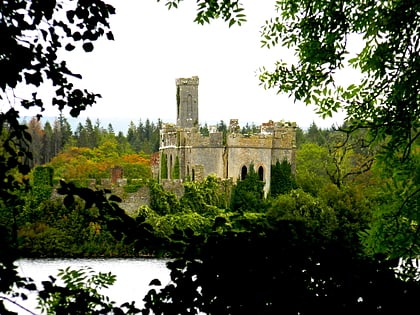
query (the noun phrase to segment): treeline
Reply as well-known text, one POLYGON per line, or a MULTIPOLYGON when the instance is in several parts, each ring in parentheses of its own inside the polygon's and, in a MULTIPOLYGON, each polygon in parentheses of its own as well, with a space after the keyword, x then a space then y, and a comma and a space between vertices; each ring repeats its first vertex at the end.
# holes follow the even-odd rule
POLYGON ((110 131, 104 131, 98 147, 66 147, 48 163, 44 164, 46 170, 51 169, 51 183, 40 190, 39 185, 33 178, 33 190, 31 194, 23 194, 24 205, 17 221, 19 240, 23 252, 29 256, 100 256, 175 255, 181 253, 186 243, 172 240, 173 234, 191 232, 195 235, 204 235, 212 230, 215 220, 225 220, 238 227, 248 224, 246 220, 272 216, 286 215, 287 211, 305 216, 330 214, 335 222, 341 221, 340 233, 356 241, 358 233, 367 226, 371 216, 370 208, 380 190, 380 185, 371 189, 371 184, 379 179, 370 166, 373 160, 372 153, 363 146, 363 133, 355 134, 350 138, 343 132, 320 129, 313 123, 306 132, 301 131, 301 139, 297 152, 297 164, 295 174, 287 161, 279 161, 272 166, 271 189, 268 198, 264 198, 263 183, 255 172, 253 165, 249 166, 250 172, 245 179, 234 186, 229 182, 210 177, 200 183, 187 181, 183 184, 185 192, 181 198, 163 188, 152 179, 148 155, 135 153, 128 142, 117 141, 110 131), (100 216, 96 206, 87 210, 81 198, 76 198, 66 207, 62 199, 51 199, 51 193, 40 194, 40 191, 51 191, 51 186, 58 186, 58 180, 63 179, 74 184, 80 189, 87 187, 93 178, 98 184, 102 178, 109 178, 109 169, 115 165, 122 166, 127 183, 120 198, 127 192, 137 191, 139 187, 147 185, 150 191, 150 206, 142 207, 132 215, 146 234, 139 244, 115 240, 108 226, 99 220, 100 216), (246 217, 238 221, 234 219, 239 214, 246 217), (33 196, 47 196, 40 199, 33 196))
POLYGON ((88 117, 83 124, 80 122, 74 131, 68 121, 64 116, 60 115, 52 124, 48 121, 43 124, 35 116, 26 124, 32 139, 30 146, 33 158, 29 163, 31 167, 35 165, 41 165, 48 162, 66 147, 90 148, 91 149, 96 148, 108 141, 115 141, 119 144, 117 150, 121 153, 141 153, 149 154, 159 150, 159 131, 163 123, 159 119, 156 124, 147 119, 144 123, 140 120, 136 126, 132 121, 129 125, 127 135, 124 135, 121 131, 115 134, 112 124, 109 124, 105 129, 97 119, 94 124, 88 117))
POLYGON ((366 255, 360 236, 373 220, 372 209, 382 203, 381 190, 389 181, 381 177, 381 169, 374 167, 339 181, 331 174, 338 166, 343 174, 360 164, 363 152, 356 139, 347 140, 346 135, 330 133, 324 146, 306 141, 298 150, 298 162, 295 177, 288 163, 278 163, 273 169, 273 181, 281 184, 273 186, 270 195, 265 199, 263 192, 264 185, 251 164, 245 179, 232 186, 226 182, 211 176, 200 182, 184 182, 185 194, 181 197, 163 189, 160 184, 152 180, 148 181, 150 192, 150 205, 141 207, 130 217, 119 207, 117 196, 101 195, 96 191, 64 184, 60 191, 66 198, 51 200, 46 193, 44 200, 30 200, 35 194, 28 194, 23 208, 16 219, 18 226, 18 239, 21 253, 33 257, 123 256, 128 257, 144 255, 183 257, 169 264, 174 285, 169 285, 159 292, 151 290, 146 298, 146 307, 156 313, 161 309, 176 307, 180 314, 187 313, 194 301, 186 300, 174 301, 168 297, 188 296, 204 287, 207 295, 197 295, 198 308, 203 311, 210 305, 215 314, 222 313, 222 306, 206 299, 216 296, 233 307, 258 312, 266 308, 268 313, 278 314, 284 309, 291 309, 295 313, 314 308, 321 310, 330 307, 339 313, 345 303, 345 310, 364 310, 379 307, 389 308, 394 300, 390 295, 404 294, 404 289, 418 290, 418 286, 401 282, 389 268, 394 264, 366 255), (238 293, 249 297, 239 307, 235 302, 238 293), (340 150, 341 164, 333 157, 334 149, 340 150), (282 291, 273 297, 272 288, 282 291), (264 300, 268 297, 271 301, 268 306, 264 300))
MULTIPOLYGON (((44 124, 35 116, 27 122, 28 131, 32 138, 30 148, 34 158, 28 162, 31 166, 44 164, 48 162, 66 147, 96 148, 106 141, 113 140, 117 140, 119 152, 136 153, 142 152, 148 154, 159 151, 160 140, 160 136, 159 132, 162 126, 162 122, 159 118, 156 123, 147 119, 145 121, 139 120, 136 125, 132 120, 129 124, 126 135, 120 131, 116 134, 110 122, 105 129, 98 118, 93 124, 91 119, 87 118, 83 125, 80 121, 74 131, 67 119, 62 114, 51 123, 47 120, 44 124)), ((298 147, 303 143, 310 142, 322 145, 326 144, 328 135, 333 129, 319 129, 313 122, 307 131, 297 128, 297 143, 298 147)), ((243 134, 251 134, 260 132, 259 126, 247 123, 246 125, 241 127, 240 132, 243 134)), ((217 131, 222 132, 227 132, 228 125, 222 120, 215 125, 217 131)), ((210 131, 209 127, 206 122, 200 129, 201 134, 208 135, 210 131)))
POLYGON ((373 211, 388 201, 392 180, 384 176, 383 169, 374 161, 375 147, 366 145, 368 138, 362 129, 351 134, 333 129, 323 130, 312 124, 307 131, 298 130, 296 173, 286 161, 278 161, 272 168, 271 192, 264 198, 263 183, 251 164, 245 179, 233 184, 211 176, 200 182, 183 182, 184 194, 179 197, 148 177, 149 164, 144 161, 141 154, 129 154, 125 151, 118 152, 118 144, 113 136, 105 137, 97 147, 70 147, 65 149, 43 167, 33 168, 31 191, 21 191, 15 217, 7 208, 2 208, 1 225, 16 226, 18 247, 21 254, 28 257, 133 257, 147 255, 180 258, 169 264, 174 285, 169 285, 159 293, 150 291, 145 301, 148 309, 158 313, 160 309, 177 307, 180 313, 187 313, 194 301, 172 301, 172 296, 189 296, 205 285, 207 294, 197 297, 201 309, 210 305, 215 313, 221 313, 223 307, 205 299, 215 296, 237 307, 256 311, 266 308, 272 313, 280 313, 283 308, 290 309, 295 313, 314 307, 331 307, 339 313, 343 303, 350 311, 383 307, 389 307, 393 300, 383 298, 384 294, 402 295, 411 284, 410 290, 420 290, 419 284, 400 281, 392 270, 398 265, 398 261, 384 261, 380 258, 371 256, 362 236, 375 220, 373 211), (134 175, 144 179, 150 191, 150 203, 129 215, 119 205, 120 197, 112 195, 107 190, 95 189, 63 182, 58 190, 62 197, 51 199, 51 185, 54 171, 65 177, 91 178, 106 168, 103 163, 116 157, 119 163, 125 157, 128 164, 136 164, 133 158, 137 159, 139 169, 147 173, 134 175), (250 292, 245 304, 237 305, 235 296, 240 293, 242 297, 250 292), (271 296, 265 288, 275 287, 282 292, 279 296, 271 296), (296 297, 306 296, 305 303, 297 303, 296 297), (64 176, 64 172, 75 172, 72 176, 64 176), (268 295, 271 302, 268 306, 265 301, 268 295))

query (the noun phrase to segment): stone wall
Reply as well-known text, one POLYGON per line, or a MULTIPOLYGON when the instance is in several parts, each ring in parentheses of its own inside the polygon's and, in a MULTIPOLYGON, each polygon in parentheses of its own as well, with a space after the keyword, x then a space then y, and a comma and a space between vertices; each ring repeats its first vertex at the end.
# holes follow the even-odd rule
POLYGON ((183 180, 162 180, 161 184, 164 189, 164 190, 169 191, 173 193, 179 198, 183 197, 184 191, 183 180))
POLYGON ((148 187, 140 187, 138 191, 133 193, 125 193, 122 189, 114 190, 113 193, 119 196, 123 201, 118 205, 123 209, 129 214, 135 215, 140 207, 144 205, 150 206, 150 191, 148 187))
MULTIPOLYGON (((264 189, 266 194, 268 193, 271 179, 271 166, 277 162, 286 159, 295 171, 296 131, 296 123, 270 121, 262 124, 258 134, 244 135, 240 133, 239 121, 231 118, 228 132, 224 137, 223 133, 211 129, 209 136, 204 136, 200 134, 198 127, 195 123, 191 124, 191 120, 198 119, 198 77, 177 79, 177 125, 165 124, 161 131, 161 139, 160 154, 167 156, 168 179, 170 179, 174 166, 175 160, 179 159, 180 171, 180 179, 191 179, 200 180, 212 174, 223 179, 231 178, 234 182, 239 178, 243 167, 249 168, 249 164, 254 164, 255 169, 266 183, 264 189)), ((159 180, 163 180, 158 176, 159 180)))

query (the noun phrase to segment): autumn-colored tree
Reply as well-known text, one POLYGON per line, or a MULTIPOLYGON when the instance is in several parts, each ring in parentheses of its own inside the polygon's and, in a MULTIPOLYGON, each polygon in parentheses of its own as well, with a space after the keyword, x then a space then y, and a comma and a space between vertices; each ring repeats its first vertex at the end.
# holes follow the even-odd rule
POLYGON ((30 149, 32 153, 33 158, 29 162, 31 167, 42 164, 45 159, 43 157, 45 149, 44 145, 45 143, 45 132, 40 121, 37 117, 33 117, 27 125, 28 127, 28 131, 31 136, 31 140, 30 149))

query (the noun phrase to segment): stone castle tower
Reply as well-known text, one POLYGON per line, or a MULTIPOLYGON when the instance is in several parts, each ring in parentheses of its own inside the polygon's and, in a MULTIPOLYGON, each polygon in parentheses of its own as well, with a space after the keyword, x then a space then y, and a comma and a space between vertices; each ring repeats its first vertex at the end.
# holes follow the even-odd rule
POLYGON ((270 121, 261 125, 259 134, 241 135, 238 119, 230 119, 227 135, 212 129, 207 137, 199 133, 198 118, 198 77, 181 78, 176 80, 177 92, 177 124, 164 124, 160 134, 161 140, 159 156, 159 180, 171 179, 190 180, 200 180, 211 174, 215 174, 218 178, 229 179, 235 181, 243 179, 249 171, 249 166, 253 164, 256 172, 265 183, 264 191, 266 195, 269 191, 271 178, 271 168, 277 161, 281 162, 285 159, 291 164, 294 171, 296 162, 296 123, 274 122, 270 121))
POLYGON ((177 126, 185 128, 198 127, 198 87, 199 81, 198 77, 194 77, 190 78, 181 78, 176 80, 177 94, 177 126))

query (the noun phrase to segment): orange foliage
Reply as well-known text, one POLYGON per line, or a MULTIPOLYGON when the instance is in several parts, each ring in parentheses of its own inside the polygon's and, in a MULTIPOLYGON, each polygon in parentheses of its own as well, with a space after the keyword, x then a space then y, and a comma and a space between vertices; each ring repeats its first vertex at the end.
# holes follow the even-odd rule
POLYGON ((137 154, 127 154, 121 157, 117 157, 110 155, 106 156, 106 155, 99 154, 93 149, 82 147, 70 147, 51 160, 50 164, 54 169, 55 176, 69 180, 95 178, 108 178, 110 175, 110 169, 118 165, 127 168, 127 174, 133 174, 133 167, 137 170, 133 176, 139 176, 139 174, 147 174, 147 171, 150 167, 150 159, 144 156, 137 154))
POLYGON ((123 163, 138 164, 150 165, 150 160, 143 157, 137 154, 129 154, 122 156, 123 163))

